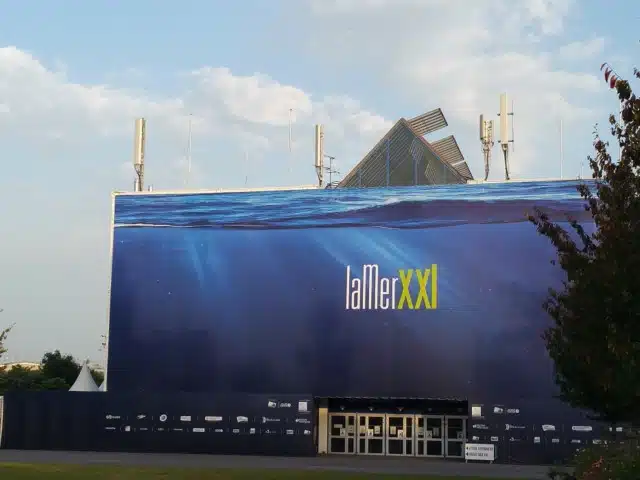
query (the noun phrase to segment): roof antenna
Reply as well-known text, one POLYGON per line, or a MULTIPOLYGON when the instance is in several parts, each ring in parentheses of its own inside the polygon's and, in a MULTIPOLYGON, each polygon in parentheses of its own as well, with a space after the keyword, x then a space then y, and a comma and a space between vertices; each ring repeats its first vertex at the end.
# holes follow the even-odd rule
POLYGON ((244 184, 246 188, 248 181, 249 161, 249 155, 248 150, 245 150, 244 158, 245 162, 245 180, 244 184))
POLYGON ((500 95, 500 111, 498 115, 500 118, 500 142, 504 158, 505 176, 505 180, 509 181, 511 178, 509 159, 509 147, 511 143, 511 151, 514 152, 514 132, 513 119, 514 115, 513 108, 513 101, 511 105, 511 112, 508 112, 508 97, 506 93, 500 95))
POLYGON ((185 181, 185 188, 189 185, 191 175, 192 165, 192 159, 191 155, 192 145, 192 114, 189 114, 188 127, 188 139, 186 159, 187 161, 187 175, 185 181))

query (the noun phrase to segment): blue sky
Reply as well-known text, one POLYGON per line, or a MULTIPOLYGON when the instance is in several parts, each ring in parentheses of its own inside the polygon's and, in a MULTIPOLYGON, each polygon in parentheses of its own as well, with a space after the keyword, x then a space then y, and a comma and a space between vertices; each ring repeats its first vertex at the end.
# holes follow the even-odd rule
MULTIPOLYGON (((0 252, 0 325, 17 323, 8 343, 10 360, 37 360, 48 349, 58 348, 82 358, 100 361, 99 345, 106 328, 110 191, 131 189, 133 178, 131 166, 133 122, 138 115, 148 118, 147 181, 157 189, 298 185, 313 184, 313 124, 325 123, 327 153, 336 156, 339 169, 345 174, 396 120, 442 106, 450 126, 439 135, 455 134, 475 176, 482 175, 481 153, 477 135, 479 113, 496 117, 500 92, 507 91, 515 103, 516 148, 511 161, 515 178, 557 177, 560 173, 559 122, 564 124, 565 176, 576 176, 590 149, 593 126, 617 108, 615 99, 602 83, 599 64, 609 60, 621 74, 629 76, 640 52, 637 31, 640 13, 633 14, 626 2, 607 3, 594 0, 336 0, 149 1, 53 0, 39 3, 5 0, 0 3, 0 142, 3 161, 0 179, 3 248, 0 252), (193 172, 187 179, 185 157, 189 117, 193 119, 193 172), (288 149, 288 109, 294 109, 293 150, 288 149)), ((492 178, 499 179, 501 171, 496 148, 492 178)))

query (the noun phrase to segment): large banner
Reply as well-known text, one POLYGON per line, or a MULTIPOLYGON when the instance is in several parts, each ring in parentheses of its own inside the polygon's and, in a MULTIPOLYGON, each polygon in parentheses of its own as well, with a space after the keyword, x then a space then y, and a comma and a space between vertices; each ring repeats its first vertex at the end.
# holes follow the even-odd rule
POLYGON ((317 396, 374 396, 460 398, 507 403, 522 399, 550 399, 555 391, 552 368, 540 335, 550 322, 541 305, 550 287, 559 287, 564 275, 554 264, 555 250, 525 217, 536 206, 546 209, 553 218, 566 220, 566 214, 590 223, 573 181, 372 189, 352 189, 203 194, 122 194, 115 196, 115 207, 109 344, 108 387, 110 391, 288 393, 310 392, 317 396))

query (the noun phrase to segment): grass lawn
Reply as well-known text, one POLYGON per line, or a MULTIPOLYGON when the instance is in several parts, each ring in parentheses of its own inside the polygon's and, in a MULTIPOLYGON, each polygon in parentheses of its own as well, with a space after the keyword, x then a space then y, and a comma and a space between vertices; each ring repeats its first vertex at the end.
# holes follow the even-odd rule
POLYGON ((90 466, 65 465, 27 464, 14 464, 0 463, 0 480, 45 479, 58 479, 73 480, 78 479, 145 480, 149 479, 228 480, 253 480, 257 479, 278 480, 360 480, 368 479, 381 480, 458 480, 462 479, 471 480, 496 480, 490 478, 472 477, 401 476, 347 473, 332 471, 313 471, 273 470, 269 469, 261 470, 209 469, 167 469, 94 465, 90 466))

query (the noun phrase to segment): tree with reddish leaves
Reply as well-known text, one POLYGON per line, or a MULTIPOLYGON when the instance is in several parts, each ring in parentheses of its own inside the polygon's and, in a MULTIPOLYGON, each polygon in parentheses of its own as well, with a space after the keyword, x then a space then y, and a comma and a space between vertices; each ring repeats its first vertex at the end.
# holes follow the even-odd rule
MULTIPOLYGON (((594 418, 613 423, 627 423, 640 424, 640 100, 633 94, 630 82, 623 79, 606 63, 601 68, 608 86, 617 93, 621 107, 620 119, 610 115, 611 131, 621 150, 615 149, 616 159, 609 152, 609 144, 596 133, 594 144, 595 156, 588 158, 594 181, 579 185, 578 190, 595 223, 595 232, 587 231, 577 221, 570 219, 568 229, 550 220, 543 210, 537 209, 528 217, 539 233, 549 239, 557 250, 557 264, 566 272, 566 280, 561 289, 551 290, 544 306, 554 323, 543 335, 548 352, 555 365, 555 377, 562 399, 572 406, 593 412, 594 418)), ((640 80, 640 72, 634 70, 634 77, 640 80)))

